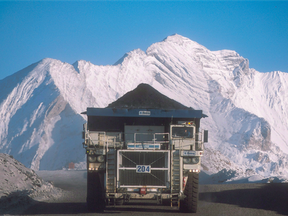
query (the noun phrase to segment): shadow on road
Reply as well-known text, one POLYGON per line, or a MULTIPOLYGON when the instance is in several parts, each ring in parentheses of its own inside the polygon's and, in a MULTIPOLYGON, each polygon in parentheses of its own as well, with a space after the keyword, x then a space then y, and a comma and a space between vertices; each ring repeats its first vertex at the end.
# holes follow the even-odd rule
POLYGON ((30 192, 28 190, 24 190, 22 191, 16 191, 11 193, 7 196, 2 196, 0 199, 0 215, 9 214, 17 214, 20 210, 21 212, 21 208, 19 208, 19 205, 23 206, 28 205, 30 205, 34 200, 29 197, 30 192))
MULTIPOLYGON (((23 212, 17 210, 13 211, 5 212, 5 210, 1 212, 1 214, 18 215, 72 215, 77 214, 82 215, 91 214, 95 215, 87 210, 86 203, 77 202, 77 203, 68 202, 66 203, 52 203, 40 202, 32 200, 31 201, 33 205, 25 211, 23 212)), ((103 214, 117 214, 122 213, 126 211, 130 213, 132 212, 136 214, 145 213, 169 213, 173 212, 177 213, 179 212, 177 208, 171 208, 159 205, 155 203, 133 203, 133 202, 126 205, 115 205, 107 206, 103 214)))
POLYGON ((217 192, 207 192, 199 194, 199 200, 204 201, 216 203, 222 203, 234 205, 237 205, 241 207, 259 209, 274 211, 279 214, 288 215, 288 184, 282 183, 270 183, 272 184, 267 184, 260 188, 256 189, 244 189, 228 190, 217 192))
POLYGON ((168 206, 162 205, 160 205, 154 202, 154 203, 149 202, 147 203, 143 202, 130 202, 126 205, 117 206, 107 206, 106 210, 109 211, 113 211, 126 212, 124 211, 131 212, 135 212, 136 215, 138 213, 136 212, 159 213, 171 213, 176 212, 174 213, 179 213, 179 211, 177 207, 174 207, 172 208, 168 206))
POLYGON ((86 203, 52 203, 38 202, 23 213, 25 215, 32 215, 51 214, 56 214, 54 215, 62 214, 66 215, 65 214, 69 215, 70 214, 80 214, 89 213, 87 210, 86 203))

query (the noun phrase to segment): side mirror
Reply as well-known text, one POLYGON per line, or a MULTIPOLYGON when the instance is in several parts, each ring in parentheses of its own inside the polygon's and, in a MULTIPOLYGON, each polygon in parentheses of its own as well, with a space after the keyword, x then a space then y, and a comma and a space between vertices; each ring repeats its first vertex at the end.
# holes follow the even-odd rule
POLYGON ((208 141, 208 130, 204 130, 204 143, 207 143, 208 141))

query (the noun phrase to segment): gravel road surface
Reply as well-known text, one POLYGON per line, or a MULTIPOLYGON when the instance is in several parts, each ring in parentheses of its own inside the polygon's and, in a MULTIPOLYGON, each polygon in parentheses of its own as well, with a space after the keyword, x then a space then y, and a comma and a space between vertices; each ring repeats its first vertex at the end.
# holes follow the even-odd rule
MULTIPOLYGON (((288 215, 288 184, 269 183, 271 184, 226 184, 200 185, 199 201, 198 206, 198 213, 189 215, 211 216, 242 215, 249 216, 260 215, 258 216, 288 215)), ((86 206, 86 171, 41 171, 36 173, 45 180, 50 181, 57 187, 62 188, 65 192, 62 198, 57 200, 52 200, 44 202, 36 202, 21 215, 97 215, 116 216, 116 214, 125 215, 145 215, 154 216, 181 215, 188 215, 187 213, 180 213, 176 207, 158 205, 156 201, 136 201, 132 202, 127 205, 117 206, 108 206, 104 213, 98 214, 88 212, 86 206)))

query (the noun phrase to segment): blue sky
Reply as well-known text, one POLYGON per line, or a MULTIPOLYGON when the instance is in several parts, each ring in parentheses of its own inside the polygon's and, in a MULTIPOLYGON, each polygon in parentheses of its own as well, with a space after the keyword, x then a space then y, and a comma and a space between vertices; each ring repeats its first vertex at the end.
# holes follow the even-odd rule
POLYGON ((250 67, 262 72, 267 72, 278 70, 288 73, 288 1, 266 1, 262 2, 256 1, 252 2, 248 1, 231 2, 227 1, 160 1, 79 1, 0 1, 0 80, 46 57, 57 59, 71 64, 82 59, 97 65, 113 64, 127 52, 139 48, 145 51, 151 44, 161 41, 168 36, 176 33, 195 41, 211 50, 229 49, 234 50, 250 61, 250 67))

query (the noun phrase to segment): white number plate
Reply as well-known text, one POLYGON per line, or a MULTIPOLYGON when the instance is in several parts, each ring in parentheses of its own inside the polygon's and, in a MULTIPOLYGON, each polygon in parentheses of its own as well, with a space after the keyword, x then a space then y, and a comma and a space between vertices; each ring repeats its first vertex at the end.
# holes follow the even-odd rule
POLYGON ((136 165, 136 173, 151 173, 151 166, 149 165, 136 165))

